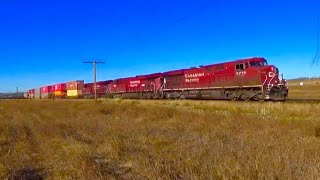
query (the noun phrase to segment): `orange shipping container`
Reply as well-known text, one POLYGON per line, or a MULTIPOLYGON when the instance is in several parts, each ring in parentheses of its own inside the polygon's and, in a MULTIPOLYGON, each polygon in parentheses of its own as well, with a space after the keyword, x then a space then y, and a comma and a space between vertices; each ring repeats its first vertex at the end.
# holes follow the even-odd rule
POLYGON ((56 97, 65 97, 66 96, 66 92, 62 91, 54 91, 55 98, 56 97))

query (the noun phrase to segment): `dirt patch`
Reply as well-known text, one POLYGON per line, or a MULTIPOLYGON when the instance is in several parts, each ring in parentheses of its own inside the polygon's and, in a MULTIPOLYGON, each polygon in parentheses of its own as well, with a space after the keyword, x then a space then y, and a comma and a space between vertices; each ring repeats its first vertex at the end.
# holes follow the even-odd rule
POLYGON ((40 169, 28 168, 22 168, 24 169, 15 170, 9 175, 8 179, 11 180, 41 180, 45 179, 45 173, 44 171, 40 169))
POLYGON ((143 177, 135 175, 132 170, 133 166, 134 165, 130 162, 125 163, 123 164, 119 164, 113 161, 102 156, 96 156, 92 158, 92 159, 95 165, 99 170, 102 177, 108 178, 123 179, 144 179, 143 177))
POLYGON ((33 147, 37 146, 37 142, 35 138, 35 136, 32 130, 32 128, 28 127, 30 126, 24 125, 23 128, 25 132, 26 136, 26 138, 31 146, 32 147, 33 147))

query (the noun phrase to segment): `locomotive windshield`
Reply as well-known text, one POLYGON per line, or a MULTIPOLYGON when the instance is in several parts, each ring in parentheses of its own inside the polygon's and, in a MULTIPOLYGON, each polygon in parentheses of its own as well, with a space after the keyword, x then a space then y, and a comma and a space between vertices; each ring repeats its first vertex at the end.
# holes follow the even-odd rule
POLYGON ((268 65, 266 61, 252 61, 254 62, 250 62, 250 66, 253 67, 263 66, 267 66, 268 65))

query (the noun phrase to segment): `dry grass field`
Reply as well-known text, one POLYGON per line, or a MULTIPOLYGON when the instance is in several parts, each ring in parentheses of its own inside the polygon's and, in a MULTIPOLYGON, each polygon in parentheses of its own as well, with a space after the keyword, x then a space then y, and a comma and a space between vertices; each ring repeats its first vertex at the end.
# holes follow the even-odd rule
POLYGON ((320 79, 296 79, 294 80, 290 80, 288 81, 289 89, 289 97, 287 98, 294 99, 320 99, 320 79), (300 82, 303 82, 304 84, 303 86, 299 86, 300 82))
POLYGON ((0 100, 0 179, 19 179, 23 178, 44 179, 316 179, 320 177, 320 103, 297 103, 205 101, 191 101, 105 100, 95 103, 90 100, 58 100, 54 101, 46 100, 0 100))
POLYGON ((289 94, 288 98, 291 99, 320 99, 320 85, 305 85, 303 86, 289 86, 289 94))

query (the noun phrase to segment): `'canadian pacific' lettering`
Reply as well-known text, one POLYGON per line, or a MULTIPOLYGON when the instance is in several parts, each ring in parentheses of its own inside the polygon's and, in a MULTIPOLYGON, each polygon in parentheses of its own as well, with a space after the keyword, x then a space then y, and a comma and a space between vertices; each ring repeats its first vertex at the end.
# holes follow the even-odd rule
POLYGON ((199 78, 194 78, 192 79, 185 79, 185 82, 188 83, 195 82, 199 82, 199 78))
POLYGON ((185 78, 195 78, 205 76, 205 74, 203 73, 195 73, 193 74, 185 74, 185 78))
POLYGON ((130 81, 130 84, 139 84, 140 82, 140 80, 133 80, 135 81, 130 81))

